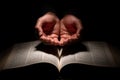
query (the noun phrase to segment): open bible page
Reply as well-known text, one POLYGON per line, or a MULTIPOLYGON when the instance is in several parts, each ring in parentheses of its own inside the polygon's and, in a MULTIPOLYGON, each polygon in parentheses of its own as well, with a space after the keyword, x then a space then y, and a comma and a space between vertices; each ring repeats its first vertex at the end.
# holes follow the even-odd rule
POLYGON ((45 45, 41 43, 42 44, 37 45, 34 49, 33 47, 33 51, 32 49, 31 52, 28 57, 29 57, 27 61, 26 60, 26 64, 39 63, 48 63, 52 64, 57 67, 58 67, 59 59, 57 56, 58 55, 58 51, 56 47, 51 46, 47 45, 45 45))
POLYGON ((69 56, 61 57, 59 65, 59 71, 66 65, 73 63, 75 63, 75 56, 73 55, 67 55, 69 56))
POLYGON ((92 59, 90 58, 92 57, 88 57, 91 55, 87 52, 79 52, 72 55, 68 55, 63 57, 61 57, 60 62, 60 69, 65 66, 69 64, 75 63, 84 64, 92 65, 93 63, 92 59))
MULTIPOLYGON (((76 51, 78 52, 73 52, 71 55, 71 51, 72 48, 69 49, 70 48, 64 48, 62 53, 64 53, 62 57, 61 56, 60 63, 60 69, 66 65, 73 63, 84 64, 97 66, 101 66, 106 67, 104 66, 109 67, 115 67, 116 65, 111 53, 109 49, 107 44, 104 42, 94 42, 90 41, 92 42, 84 42, 83 45, 85 45, 87 49, 86 51, 84 50, 85 51, 81 50, 76 51), (68 50, 64 50, 64 49, 68 49, 68 50), (66 52, 67 54, 65 55, 64 54, 65 54, 66 52), (69 55, 68 52, 69 53, 70 53, 69 55)), ((74 48, 75 46, 72 47, 74 48)))
POLYGON ((58 67, 59 59, 57 56, 58 54, 57 48, 52 47, 48 46, 44 46, 40 41, 35 41, 31 42, 23 43, 16 44, 14 45, 11 51, 11 53, 10 51, 5 61, 7 62, 3 62, 6 64, 3 66, 3 69, 7 69, 21 67, 30 65, 38 63, 48 63, 52 64, 57 67, 58 67), (41 49, 36 48, 38 47, 41 49), (38 46, 39 45, 41 46, 38 46), (46 52, 47 51, 49 52, 46 52))
MULTIPOLYGON (((62 47, 62 52, 60 60, 60 68, 61 70, 63 66, 64 67, 66 65, 74 63, 81 63, 83 62, 79 62, 76 60, 76 56, 75 55, 79 53, 83 53, 81 52, 87 53, 88 51, 85 45, 81 43, 74 43, 76 44, 72 44, 67 46, 62 47)), ((89 55, 88 54, 88 56, 89 56, 89 55)))
POLYGON ((42 58, 41 62, 42 62, 46 63, 44 62, 52 64, 58 68, 59 61, 59 57, 58 59, 57 57, 53 55, 41 52, 38 53, 41 54, 42 53, 42 58))

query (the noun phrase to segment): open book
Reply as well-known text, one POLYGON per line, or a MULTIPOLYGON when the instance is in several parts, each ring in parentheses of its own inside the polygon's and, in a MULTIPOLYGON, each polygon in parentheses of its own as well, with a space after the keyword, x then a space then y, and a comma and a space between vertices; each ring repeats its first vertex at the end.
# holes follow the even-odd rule
MULTIPOLYGON (((110 79, 111 79, 112 76, 115 77, 112 75, 118 72, 118 69, 116 69, 112 68, 116 66, 110 50, 106 42, 97 42, 93 41, 89 42, 83 42, 75 44, 69 45, 70 46, 59 47, 55 46, 45 45, 39 41, 34 41, 30 42, 16 44, 14 45, 11 50, 7 51, 6 55, 5 53, 5 59, 3 55, 4 60, 1 60, 5 62, 4 63, 2 70, 1 72, 0 70, 0 77, 4 77, 3 78, 7 77, 17 80, 18 78, 22 78, 23 79, 25 77, 30 78, 30 77, 38 79, 38 78, 44 80, 81 80, 79 79, 83 78, 83 80, 88 80, 85 78, 89 77, 89 78, 93 80, 97 80, 99 78, 94 78, 97 77, 92 75, 96 75, 101 78, 107 77, 105 78, 110 79), (108 76, 106 75, 109 74, 108 76)), ((0 64, 2 63, 0 60, 0 64)))
POLYGON ((37 47, 36 45, 36 50, 32 53, 35 54, 33 53, 39 54, 43 54, 42 59, 43 62, 50 63, 57 67, 57 68, 59 71, 66 65, 72 63, 80 63, 78 62, 80 61, 76 60, 77 56, 76 52, 77 53, 84 51, 87 51, 87 49, 84 45, 80 44, 79 43, 79 47, 78 44, 76 45, 77 44, 65 46, 63 47, 59 47, 55 46, 45 45, 41 43, 41 45, 40 43, 37 47))
POLYGON ((67 46, 61 47, 46 45, 45 45, 39 41, 32 41, 34 42, 21 43, 14 45, 12 49, 9 53, 6 60, 5 65, 4 64, 3 69, 7 69, 21 67, 30 65, 40 63, 47 63, 51 64, 57 68, 59 72, 61 69, 67 65, 75 63, 82 64, 92 65, 99 66, 109 66, 111 67, 116 66, 116 65, 113 59, 111 52, 108 47, 107 43, 101 42, 83 42, 67 46))

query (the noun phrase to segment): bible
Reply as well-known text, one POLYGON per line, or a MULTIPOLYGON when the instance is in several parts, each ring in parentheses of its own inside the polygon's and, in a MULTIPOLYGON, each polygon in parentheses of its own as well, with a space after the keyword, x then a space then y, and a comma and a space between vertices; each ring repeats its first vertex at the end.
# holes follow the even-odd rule
POLYGON ((5 65, 4 64, 3 69, 6 69, 20 67, 29 65, 39 63, 49 63, 55 66, 59 71, 65 66, 69 64, 75 63, 91 65, 104 66, 116 66, 116 65, 113 59, 112 55, 108 46, 107 43, 103 42, 82 42, 66 46, 62 47, 60 47, 48 45, 43 44, 41 41, 30 41, 32 42, 21 43, 17 44, 12 47, 11 51, 6 51, 9 52, 6 56, 8 56, 6 60, 4 61, 5 65))
POLYGON ((103 42, 83 42, 70 45, 62 47, 56 46, 46 45, 39 41, 31 41, 33 42, 29 42, 23 43, 15 44, 10 51, 6 51, 8 52, 6 55, 6 60, 4 60, 4 65, 1 72, 3 74, 5 71, 5 77, 6 75, 6 70, 8 75, 10 75, 12 71, 14 74, 11 75, 16 75, 20 76, 24 74, 26 75, 24 76, 28 75, 28 77, 30 77, 29 75, 31 74, 37 77, 40 76, 40 78, 43 77, 44 79, 47 78, 50 80, 50 78, 51 76, 52 78, 51 80, 55 80, 53 78, 56 80, 62 80, 60 79, 56 79, 57 78, 66 78, 71 80, 73 77, 73 80, 77 77, 81 79, 82 76, 79 75, 86 75, 84 76, 91 75, 89 74, 93 75, 97 73, 95 72, 99 72, 102 71, 102 73, 101 75, 105 75, 103 73, 108 74, 110 69, 107 67, 115 67, 116 65, 114 61, 110 51, 107 44, 103 42), (94 71, 94 74, 92 74, 91 73, 91 69, 93 73, 94 71), (107 69, 109 70, 107 71, 106 71, 107 69), (50 76, 49 77, 45 77, 48 76, 50 76), (105 68, 106 66, 107 68, 105 68))

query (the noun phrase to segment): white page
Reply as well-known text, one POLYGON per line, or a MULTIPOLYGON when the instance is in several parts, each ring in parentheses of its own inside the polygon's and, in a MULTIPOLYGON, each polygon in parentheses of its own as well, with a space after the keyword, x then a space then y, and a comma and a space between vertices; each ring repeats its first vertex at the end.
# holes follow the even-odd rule
POLYGON ((22 44, 17 44, 13 46, 13 48, 10 53, 9 52, 8 58, 3 69, 11 68, 20 67, 25 65, 26 58, 28 55, 30 50, 31 44, 25 43, 20 43, 22 44))
POLYGON ((59 65, 59 70, 63 69, 61 68, 64 67, 66 65, 77 62, 75 60, 75 56, 73 55, 69 55, 67 56, 61 57, 59 65))

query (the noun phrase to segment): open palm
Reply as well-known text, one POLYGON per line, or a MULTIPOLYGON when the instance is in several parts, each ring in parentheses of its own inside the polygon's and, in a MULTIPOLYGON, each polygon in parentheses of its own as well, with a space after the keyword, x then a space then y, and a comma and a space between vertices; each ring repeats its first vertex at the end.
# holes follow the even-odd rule
POLYGON ((59 45, 58 36, 59 38, 59 29, 60 31, 59 26, 59 20, 55 14, 50 12, 47 13, 38 19, 37 23, 35 27, 38 31, 39 36, 40 40, 41 40, 45 43, 53 45, 59 45))
POLYGON ((78 39, 80 35, 80 31, 82 30, 82 25, 80 20, 76 17, 72 15, 67 15, 64 17, 63 18, 60 22, 61 25, 60 30, 60 40, 59 45, 63 46, 72 42, 78 39))

